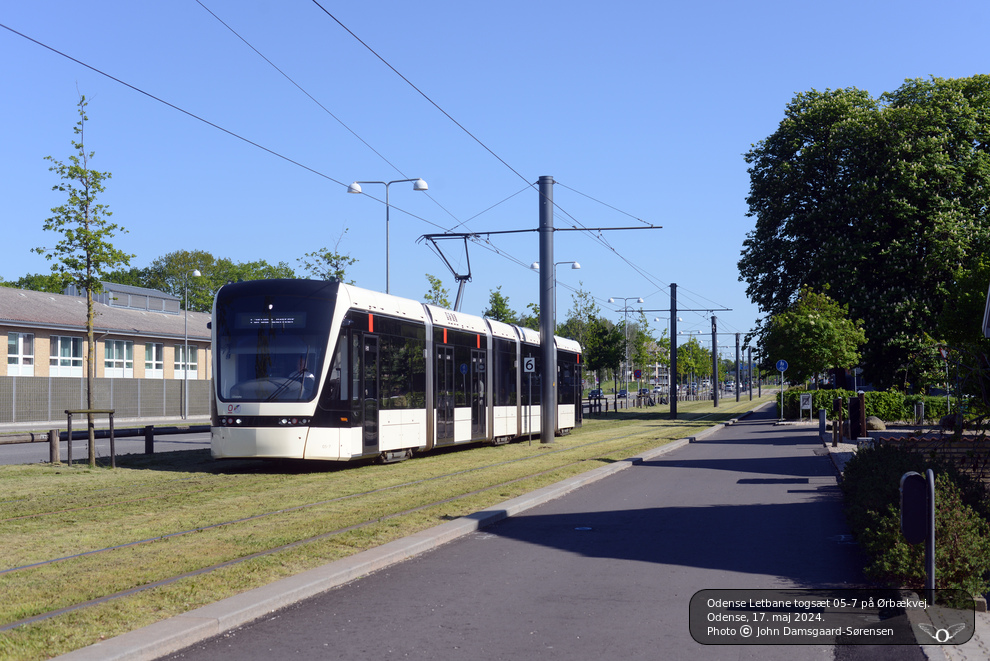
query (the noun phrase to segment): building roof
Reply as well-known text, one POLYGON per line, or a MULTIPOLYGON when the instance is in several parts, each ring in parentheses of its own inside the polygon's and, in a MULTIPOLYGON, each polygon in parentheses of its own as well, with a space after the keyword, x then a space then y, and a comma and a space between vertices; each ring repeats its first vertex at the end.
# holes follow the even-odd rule
MULTIPOLYGON (((85 332, 87 307, 85 297, 48 293, 0 286, 0 325, 29 329, 36 328, 74 332, 85 332)), ((95 320, 93 325, 97 332, 131 336, 144 336, 157 339, 184 338, 185 314, 171 314, 114 307, 94 301, 95 320)), ((188 312, 188 338, 209 341, 211 337, 208 325, 211 315, 206 313, 188 312)))

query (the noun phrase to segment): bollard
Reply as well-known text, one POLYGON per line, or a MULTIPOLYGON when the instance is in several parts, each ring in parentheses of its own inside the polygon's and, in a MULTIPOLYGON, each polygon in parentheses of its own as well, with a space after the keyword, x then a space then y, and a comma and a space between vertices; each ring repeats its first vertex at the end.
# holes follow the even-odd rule
POLYGON ((68 465, 71 466, 73 458, 72 455, 72 417, 71 413, 67 415, 67 448, 68 456, 67 454, 68 465))
POLYGON ((49 431, 50 459, 50 463, 55 464, 61 463, 60 454, 60 443, 59 432, 56 428, 49 431))
POLYGON ((849 411, 848 416, 850 431, 849 435, 851 440, 855 440, 862 436, 864 430, 861 425, 861 401, 859 397, 853 397, 849 399, 849 411))
POLYGON ((154 454, 154 432, 153 434, 154 426, 152 425, 148 425, 144 427, 145 450, 145 454, 154 454))
POLYGON ((843 437, 842 432, 842 421, 843 423, 842 406, 843 402, 842 398, 833 398, 833 405, 834 424, 833 435, 833 447, 837 447, 840 440, 843 437))

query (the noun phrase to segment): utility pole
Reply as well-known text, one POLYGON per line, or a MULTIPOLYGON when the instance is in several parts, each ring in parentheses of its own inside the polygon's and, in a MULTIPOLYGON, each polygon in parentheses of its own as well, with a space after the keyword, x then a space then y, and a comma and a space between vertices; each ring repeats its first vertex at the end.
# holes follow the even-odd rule
POLYGON ((553 238, 553 177, 542 175, 539 179, 539 240, 540 262, 540 327, 542 363, 541 386, 541 444, 550 444, 554 442, 556 422, 556 389, 557 367, 556 362, 554 304, 555 296, 553 238))
POLYGON ((719 383, 718 366, 717 324, 716 317, 713 313, 711 318, 712 330, 712 364, 713 368, 712 385, 714 407, 717 408, 719 403, 719 394, 718 387, 719 383))
POLYGON ((670 420, 677 420, 677 409, 678 393, 676 380, 677 376, 677 296, 676 297, 677 287, 676 283, 671 283, 670 288, 670 323, 671 333, 670 340, 671 344, 670 351, 670 376, 668 379, 668 383, 670 407, 670 420))
POLYGON ((737 404, 740 400, 740 391, 741 387, 740 374, 740 362, 741 358, 740 353, 740 333, 736 333, 736 379, 735 377, 736 385, 736 398, 737 404))

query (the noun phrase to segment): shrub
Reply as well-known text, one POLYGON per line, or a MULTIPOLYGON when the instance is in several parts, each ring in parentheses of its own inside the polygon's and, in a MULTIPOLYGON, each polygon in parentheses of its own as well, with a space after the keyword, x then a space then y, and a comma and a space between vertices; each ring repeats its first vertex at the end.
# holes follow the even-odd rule
POLYGON ((918 402, 923 402, 925 407, 925 418, 936 421, 947 414, 946 400, 945 397, 937 397, 918 395, 909 395, 904 398, 905 413, 904 419, 914 420, 914 405, 918 402))
POLYGON ((879 392, 875 391, 865 393, 866 414, 875 416, 885 421, 891 421, 905 419, 905 399, 903 393, 894 391, 879 392))
POLYGON ((983 593, 989 587, 985 578, 990 568, 990 526, 987 522, 987 504, 982 484, 959 473, 949 465, 935 457, 913 452, 890 444, 878 447, 861 449, 846 466, 842 484, 847 520, 853 533, 871 559, 866 571, 869 576, 895 587, 924 587, 924 545, 907 545, 900 531, 899 490, 901 476, 908 471, 923 473, 930 468, 936 473, 936 570, 938 587, 963 589, 974 595, 983 593))
MULTIPOLYGON (((938 474, 935 480, 936 515, 935 536, 935 574, 936 586, 942 589, 960 589, 972 595, 982 595, 990 586, 986 578, 990 568, 990 525, 962 502, 960 490, 947 474, 938 474)), ((925 544, 907 544, 900 530, 900 514, 897 507, 890 505, 875 526, 866 528, 859 538, 860 544, 873 560, 866 569, 867 576, 893 587, 924 589, 926 574, 924 564, 925 544)))

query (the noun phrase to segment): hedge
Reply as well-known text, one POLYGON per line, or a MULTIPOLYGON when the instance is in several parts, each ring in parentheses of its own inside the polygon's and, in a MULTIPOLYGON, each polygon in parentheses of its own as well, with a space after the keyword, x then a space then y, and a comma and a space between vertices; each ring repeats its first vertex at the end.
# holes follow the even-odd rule
MULTIPOLYGON (((925 402, 925 419, 936 420, 946 415, 946 401, 944 397, 936 397, 917 395, 907 395, 894 391, 882 392, 872 391, 865 393, 866 416, 875 416, 885 421, 914 420, 914 403, 925 402)), ((799 418, 800 394, 812 393, 812 412, 814 417, 819 409, 825 409, 829 418, 833 417, 833 400, 837 397, 842 399, 843 418, 848 417, 848 400, 857 395, 853 391, 841 389, 821 390, 790 389, 784 393, 784 418, 795 419, 799 418)))

